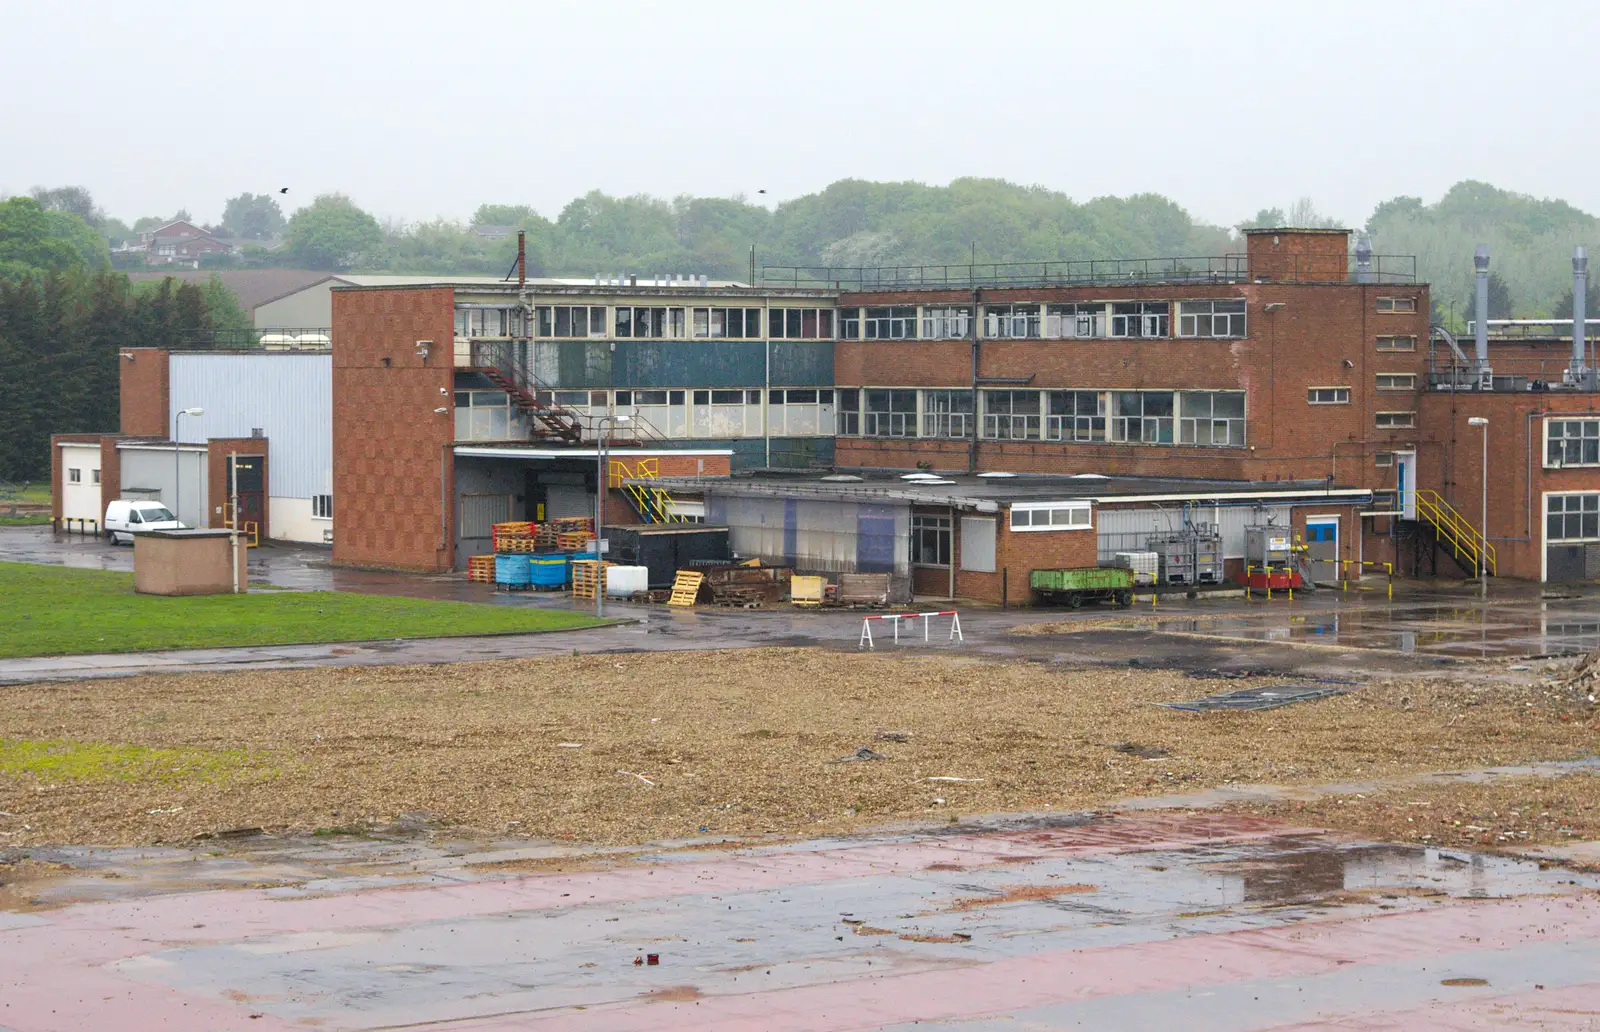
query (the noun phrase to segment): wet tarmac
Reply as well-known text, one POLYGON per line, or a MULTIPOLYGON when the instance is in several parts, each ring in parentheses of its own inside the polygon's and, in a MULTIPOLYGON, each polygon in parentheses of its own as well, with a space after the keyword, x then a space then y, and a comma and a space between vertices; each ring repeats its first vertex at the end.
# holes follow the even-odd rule
MULTIPOLYGON (((1417 583, 1402 585, 1395 603, 1370 590, 1300 592, 1293 601, 1217 596, 1192 600, 1169 596, 1131 610, 1004 609, 963 603, 964 651, 1056 663, 1114 664, 1140 662, 1155 666, 1343 678, 1453 671, 1455 662, 1580 654, 1600 647, 1600 595, 1586 588, 1544 590, 1536 584, 1494 583, 1487 598, 1479 598, 1476 586, 1417 583), (1021 637, 1010 633, 1021 625, 1057 621, 1077 625, 1073 634, 1021 637)), ((625 626, 543 635, 202 649, 155 653, 0 660, 0 684, 67 678, 121 676, 136 673, 452 662, 469 659, 527 658, 558 653, 738 648, 781 645, 856 648, 862 615, 853 611, 729 610, 706 607, 687 612, 612 602, 608 614, 637 621, 625 626)), ((339 590, 501 605, 573 609, 576 603, 562 595, 498 592, 455 575, 426 575, 334 568, 326 548, 272 546, 253 551, 248 562, 253 587, 292 590, 339 590)), ((130 570, 133 550, 90 539, 53 535, 48 528, 0 528, 0 560, 130 570)), ((947 648, 910 640, 902 649, 947 648)))
POLYGON ((526 874, 491 864, 518 857, 514 848, 376 841, 259 843, 189 860, 187 889, 127 876, 143 865, 172 874, 184 868, 180 851, 129 851, 69 880, 112 885, 86 903, 0 914, 0 1027, 21 1032, 63 1029, 705 1029, 746 1030, 1184 1028, 1190 1029, 1580 1027, 1560 1014, 1600 1010, 1600 876, 1534 860, 1356 841, 1250 817, 1191 812, 1102 817, 1084 814, 972 821, 956 827, 752 847, 709 846, 630 855, 564 872, 526 874))

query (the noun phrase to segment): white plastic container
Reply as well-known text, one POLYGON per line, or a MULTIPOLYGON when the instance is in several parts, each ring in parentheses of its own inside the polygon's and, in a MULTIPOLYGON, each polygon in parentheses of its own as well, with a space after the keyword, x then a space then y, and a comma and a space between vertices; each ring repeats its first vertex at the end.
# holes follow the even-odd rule
POLYGON ((1159 556, 1157 552, 1146 551, 1142 552, 1118 552, 1114 554, 1113 566, 1132 570, 1135 575, 1135 584, 1140 585, 1155 584, 1158 572, 1159 556))
POLYGON ((606 595, 611 596, 628 596, 638 592, 648 591, 648 566, 611 566, 606 571, 606 595))

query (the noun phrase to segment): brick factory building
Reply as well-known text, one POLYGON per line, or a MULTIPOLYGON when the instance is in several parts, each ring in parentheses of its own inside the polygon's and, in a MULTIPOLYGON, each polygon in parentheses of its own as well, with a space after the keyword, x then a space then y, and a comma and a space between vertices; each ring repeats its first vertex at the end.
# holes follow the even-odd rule
MULTIPOLYGON (((1402 574, 1472 575, 1482 553, 1496 575, 1560 581, 1600 577, 1600 418, 1570 325, 1485 324, 1480 354, 1429 326, 1430 298, 1410 259, 1370 255, 1342 230, 1250 230, 1245 253, 1208 258, 885 269, 766 269, 756 285, 671 276, 515 281, 468 277, 344 278, 289 309, 328 308, 326 333, 258 334, 257 348, 167 354, 133 349, 123 368, 124 435, 57 441, 57 505, 89 511, 106 501, 80 488, 87 470, 115 466, 103 457, 178 446, 211 467, 210 451, 252 439, 261 458, 262 532, 291 540, 331 540, 335 562, 435 571, 460 568, 487 545, 492 522, 593 512, 601 431, 612 445, 610 516, 646 520, 621 489, 644 479, 671 485, 689 517, 716 519, 790 492, 791 506, 774 510, 781 533, 751 551, 820 571, 892 568, 920 591, 999 599, 1001 590, 961 564, 963 521, 1055 502, 1089 505, 1095 546, 1003 529, 994 546, 1013 579, 1035 566, 1098 561, 1193 519, 1221 527, 1230 572, 1238 571, 1244 523, 1269 519, 1292 529, 1318 558, 1393 563, 1402 574), (889 516, 863 509, 849 556, 802 544, 803 506, 829 493, 837 503, 908 470, 931 471, 956 483, 934 504, 897 496, 889 516), (1471 419, 1488 419, 1488 548, 1478 528, 1484 432, 1471 419), (887 517, 900 537, 886 553, 877 539, 887 517), (193 405, 217 413, 177 423, 178 410, 193 405)), ((209 496, 200 523, 218 516, 209 496)))

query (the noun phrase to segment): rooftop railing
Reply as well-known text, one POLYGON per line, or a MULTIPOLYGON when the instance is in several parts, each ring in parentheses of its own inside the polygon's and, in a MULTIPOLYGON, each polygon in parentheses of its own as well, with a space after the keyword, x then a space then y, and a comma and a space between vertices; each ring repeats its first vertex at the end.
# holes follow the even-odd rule
POLYGON ((327 351, 331 349, 331 329, 326 327, 280 328, 223 329, 192 331, 176 346, 176 350, 252 351, 284 352, 299 351, 327 351))
POLYGON ((1007 287, 1147 284, 1221 284, 1257 281, 1409 283, 1416 282, 1416 257, 1408 255, 1371 255, 1369 263, 1359 264, 1353 255, 1274 255, 1253 262, 1245 253, 1215 256, 869 267, 797 266, 763 266, 760 285, 845 290, 859 292, 1007 287))

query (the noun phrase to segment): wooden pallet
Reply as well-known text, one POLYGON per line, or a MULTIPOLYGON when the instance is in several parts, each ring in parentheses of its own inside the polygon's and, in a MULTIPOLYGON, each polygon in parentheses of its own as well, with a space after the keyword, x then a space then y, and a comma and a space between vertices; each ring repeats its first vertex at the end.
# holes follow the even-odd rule
POLYGON ((495 555, 469 556, 467 573, 469 582, 484 583, 490 583, 494 582, 495 560, 495 555))
POLYGON ((491 525, 494 536, 520 537, 531 536, 538 526, 534 523, 523 521, 498 523, 491 525))
POLYGON ((494 540, 494 549, 497 554, 517 554, 532 553, 539 549, 534 537, 516 537, 496 536, 494 540))
POLYGON ((556 535, 556 547, 562 550, 575 551, 586 549, 592 539, 592 535, 586 531, 572 531, 570 532, 561 532, 556 535))
POLYGON ((689 607, 695 605, 704 577, 703 573, 696 571, 679 570, 677 574, 668 601, 668 606, 689 607))
POLYGON ((576 560, 571 563, 571 587, 573 598, 594 599, 598 582, 597 565, 601 572, 614 564, 593 560, 576 560))

